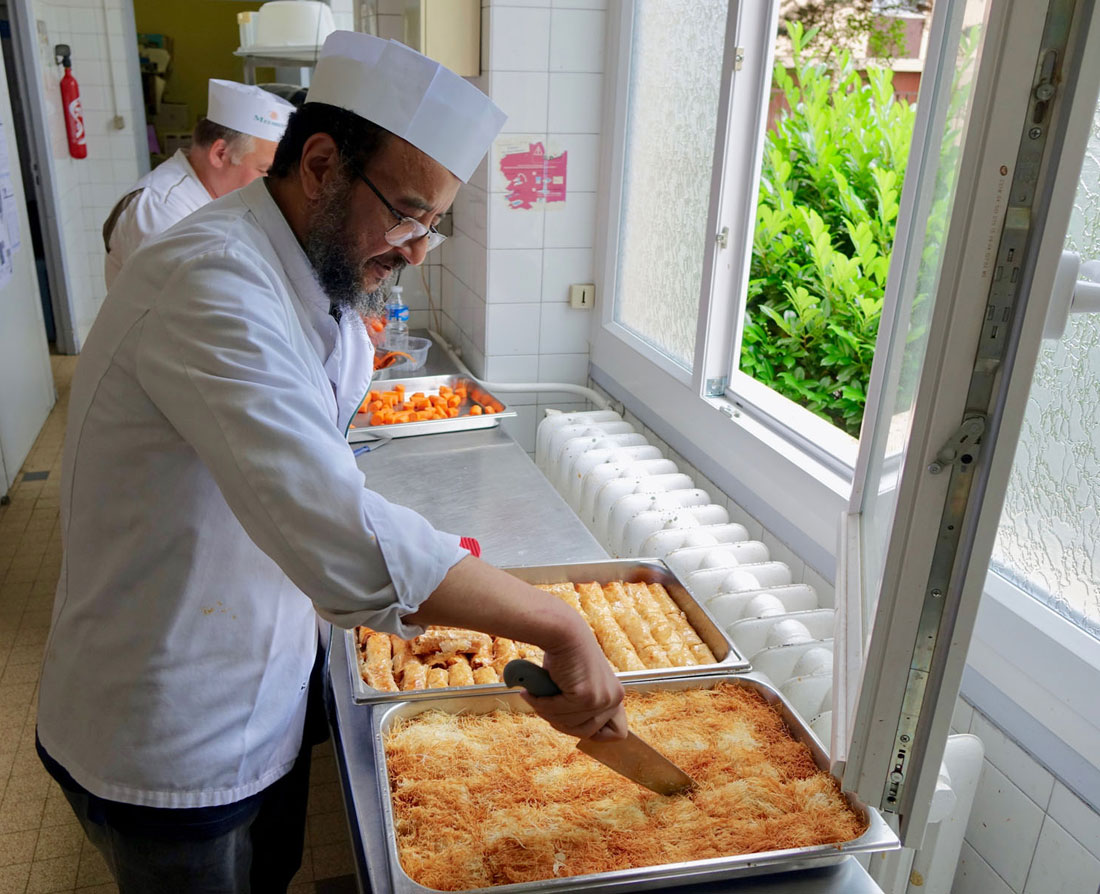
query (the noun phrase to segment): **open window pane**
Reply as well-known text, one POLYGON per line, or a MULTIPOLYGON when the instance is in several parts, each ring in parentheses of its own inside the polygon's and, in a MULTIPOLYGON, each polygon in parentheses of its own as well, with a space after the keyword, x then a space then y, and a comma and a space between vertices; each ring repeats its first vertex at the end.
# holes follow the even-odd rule
POLYGON ((912 34, 890 38, 889 59, 867 58, 883 40, 878 17, 823 16, 816 33, 795 20, 778 40, 759 191, 739 364, 741 371, 855 437, 859 436, 915 115, 911 101, 920 78, 922 17, 904 20, 912 34))
MULTIPOLYGON (((966 134, 986 0, 970 0, 964 5, 958 32, 946 34, 947 50, 941 59, 941 70, 920 99, 929 105, 914 142, 914 169, 910 171, 909 216, 899 227, 897 250, 891 269, 891 292, 897 291, 897 311, 884 322, 884 331, 878 342, 880 378, 874 428, 862 436, 871 439, 861 510, 862 592, 870 597, 878 593, 897 500, 897 481, 909 440, 913 407, 927 349, 928 326, 939 285, 946 237, 950 227, 961 152, 966 134)), ((863 605, 863 629, 869 633, 874 604, 863 605)))
POLYGON ((723 55, 728 0, 636 0, 633 15, 614 319, 662 353, 688 369, 692 366, 698 317, 723 55))
MULTIPOLYGON (((1100 315, 1073 314, 1060 341, 1045 342, 1035 373, 992 560, 993 570, 1096 637, 1100 638, 1100 452, 1096 421, 1100 416, 1100 315)), ((1100 282, 1100 110, 1098 106, 1077 192, 1065 247, 1081 255, 1082 273, 1100 282)))

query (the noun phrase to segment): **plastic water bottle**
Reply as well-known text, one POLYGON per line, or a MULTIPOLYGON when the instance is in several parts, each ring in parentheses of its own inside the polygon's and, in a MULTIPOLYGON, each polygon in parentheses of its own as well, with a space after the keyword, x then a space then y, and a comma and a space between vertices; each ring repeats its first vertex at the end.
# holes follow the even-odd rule
POLYGON ((402 286, 394 285, 391 289, 390 295, 386 305, 387 311, 386 337, 385 344, 390 351, 408 351, 408 322, 411 312, 402 297, 402 286))

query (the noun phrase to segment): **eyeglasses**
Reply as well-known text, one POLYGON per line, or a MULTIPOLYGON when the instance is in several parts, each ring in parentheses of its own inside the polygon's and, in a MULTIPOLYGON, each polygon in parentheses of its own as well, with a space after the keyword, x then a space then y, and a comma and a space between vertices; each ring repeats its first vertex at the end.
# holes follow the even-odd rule
POLYGON ((364 173, 357 172, 358 177, 362 180, 393 215, 397 218, 398 222, 384 233, 386 241, 392 246, 397 247, 408 245, 427 236, 426 251, 430 251, 438 246, 446 239, 445 235, 437 231, 434 226, 427 226, 413 218, 401 214, 381 193, 378 189, 364 173))

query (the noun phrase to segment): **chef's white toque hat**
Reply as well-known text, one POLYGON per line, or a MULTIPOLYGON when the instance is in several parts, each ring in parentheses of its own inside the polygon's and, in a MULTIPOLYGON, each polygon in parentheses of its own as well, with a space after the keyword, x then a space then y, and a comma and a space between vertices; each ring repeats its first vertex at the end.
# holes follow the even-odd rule
POLYGON ((290 116, 296 108, 290 103, 259 87, 221 79, 209 79, 207 118, 212 122, 261 139, 277 142, 281 139, 290 116))
POLYGON ((356 32, 335 31, 326 38, 305 102, 325 103, 348 110, 404 139, 447 168, 464 182, 470 178, 504 124, 507 116, 481 91, 447 68, 400 43, 356 32))

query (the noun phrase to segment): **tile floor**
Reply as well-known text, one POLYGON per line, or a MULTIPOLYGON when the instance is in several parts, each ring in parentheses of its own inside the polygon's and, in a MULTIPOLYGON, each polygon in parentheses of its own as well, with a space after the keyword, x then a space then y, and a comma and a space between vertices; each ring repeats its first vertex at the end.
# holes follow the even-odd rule
MULTIPOLYGON (((11 502, 0 508, 0 894, 48 894, 77 891, 86 894, 117 892, 104 861, 84 836, 57 784, 46 774, 34 750, 37 682, 60 564, 59 491, 61 453, 69 388, 76 357, 54 356, 51 360, 59 398, 9 494, 11 502)), ((302 867, 290 890, 299 894, 342 894, 356 891, 350 845, 331 745, 327 743, 314 749, 306 847, 302 867)))

